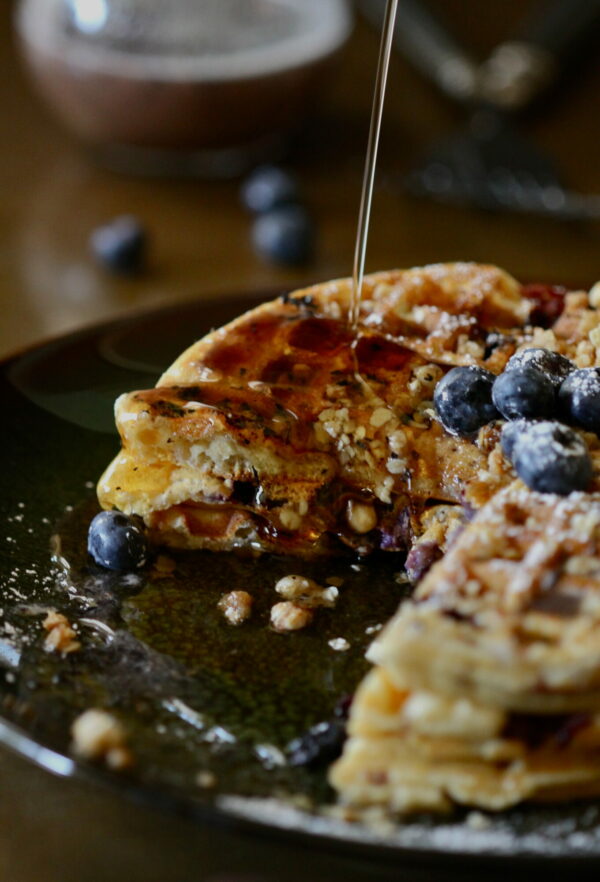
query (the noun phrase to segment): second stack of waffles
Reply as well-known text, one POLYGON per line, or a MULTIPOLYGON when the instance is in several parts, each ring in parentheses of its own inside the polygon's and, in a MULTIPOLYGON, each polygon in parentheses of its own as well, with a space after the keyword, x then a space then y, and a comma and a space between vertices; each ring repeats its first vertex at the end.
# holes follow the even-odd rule
POLYGON ((394 812, 448 809, 454 802, 496 811, 526 800, 556 800, 600 793, 600 494, 573 493, 567 499, 533 493, 517 481, 486 504, 418 588, 411 602, 405 603, 368 652, 375 666, 360 686, 353 704, 345 753, 331 771, 331 780, 345 802, 355 805, 381 805, 394 812))

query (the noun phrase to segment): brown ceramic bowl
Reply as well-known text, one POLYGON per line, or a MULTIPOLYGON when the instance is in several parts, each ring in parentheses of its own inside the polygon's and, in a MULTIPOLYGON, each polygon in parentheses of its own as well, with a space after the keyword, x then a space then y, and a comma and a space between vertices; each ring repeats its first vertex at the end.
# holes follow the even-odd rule
POLYGON ((97 0, 89 6, 78 0, 23 0, 17 12, 17 26, 23 53, 38 90, 69 129, 89 144, 110 149, 185 154, 240 150, 247 153, 295 129, 315 107, 352 25, 345 0, 268 0, 248 6, 248 0, 235 0, 219 7, 217 0, 171 0, 167 11, 139 0, 97 0), (96 9, 96 19, 90 18, 90 9, 96 9), (177 28, 177 15, 183 20, 177 28))

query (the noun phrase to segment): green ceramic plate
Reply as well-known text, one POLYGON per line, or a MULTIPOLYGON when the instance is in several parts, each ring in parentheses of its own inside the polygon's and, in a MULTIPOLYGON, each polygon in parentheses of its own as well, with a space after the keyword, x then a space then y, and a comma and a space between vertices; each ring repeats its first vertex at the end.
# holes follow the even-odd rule
POLYGON ((113 400, 121 391, 147 387, 187 344, 256 302, 246 297, 187 304, 87 330, 43 346, 4 364, 0 376, 0 402, 5 415, 1 438, 0 581, 2 595, 0 637, 0 740, 58 775, 87 775, 128 795, 195 816, 203 823, 224 824, 263 843, 289 844, 290 853, 306 847, 368 861, 370 879, 383 878, 396 866, 436 865, 437 870, 485 868, 486 875, 519 865, 552 868, 588 869, 600 855, 600 808, 591 802, 554 809, 522 809, 473 827, 462 814, 446 820, 421 818, 383 830, 343 822, 329 814, 333 798, 322 772, 290 767, 285 745, 312 724, 330 718, 338 701, 353 690, 366 669, 364 654, 372 628, 387 620, 407 592, 396 576, 403 562, 391 554, 359 565, 354 559, 312 565, 274 556, 245 561, 230 555, 203 553, 170 555, 176 567, 171 574, 152 567, 141 575, 120 576, 98 570, 85 555, 86 528, 97 509, 93 485, 118 446, 112 415, 113 400), (134 769, 122 775, 74 761, 69 751, 71 721, 89 706, 108 708, 124 722, 137 760, 134 769), (336 609, 320 611, 312 628, 285 637, 268 629, 269 608, 275 600, 274 581, 288 572, 344 579, 336 609), (48 608, 55 608, 77 623, 84 649, 65 658, 44 651, 42 621, 48 608), (222 592, 243 586, 257 602, 252 619, 239 629, 226 625, 216 606, 222 592), (334 651, 328 642, 337 636, 349 641, 349 651, 334 651), (199 772, 215 778, 212 788, 199 786, 199 772))

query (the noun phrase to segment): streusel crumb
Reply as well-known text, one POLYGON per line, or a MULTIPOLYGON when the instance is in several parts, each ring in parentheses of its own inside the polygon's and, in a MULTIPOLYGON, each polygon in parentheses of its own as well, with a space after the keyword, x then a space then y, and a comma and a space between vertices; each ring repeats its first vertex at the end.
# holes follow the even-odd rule
POLYGON ((126 743, 126 736, 124 728, 116 718, 105 710, 91 708, 82 713, 72 724, 71 731, 73 737, 72 749, 75 754, 84 759, 89 760, 104 761, 109 768, 116 770, 122 770, 133 764, 133 756, 126 743))
POLYGON ((288 601, 284 601, 276 604, 271 609, 271 624, 276 631, 283 632, 298 630, 307 626, 311 623, 313 616, 312 611, 288 601))
POLYGON ((81 642, 76 639, 77 635, 66 616, 55 611, 49 611, 42 624, 44 628, 48 633, 44 641, 44 649, 48 652, 59 652, 65 655, 81 650, 81 642))
POLYGON ((224 616, 229 623, 236 626, 241 624, 247 620, 251 615, 253 600, 252 596, 245 591, 233 591, 224 595, 219 601, 218 606, 223 612, 224 616))
POLYGON ((295 605, 310 609, 318 607, 334 607, 339 593, 337 586, 331 585, 324 587, 309 578, 298 575, 289 575, 280 579, 275 586, 275 590, 288 601, 292 601, 295 605))

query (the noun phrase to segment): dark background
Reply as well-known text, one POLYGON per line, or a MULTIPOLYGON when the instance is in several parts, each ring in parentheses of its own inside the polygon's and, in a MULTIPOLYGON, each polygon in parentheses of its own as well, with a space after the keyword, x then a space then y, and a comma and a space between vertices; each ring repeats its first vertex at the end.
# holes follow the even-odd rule
MULTIPOLYGON (((320 120, 312 125, 293 164, 321 228, 316 260, 305 269, 276 270, 254 255, 249 238, 249 218, 238 202, 238 182, 164 181, 121 177, 91 165, 78 144, 60 128, 33 92, 17 58, 11 30, 11 2, 0 3, 0 237, 0 354, 71 327, 147 305, 211 294, 309 283, 350 273, 364 151, 379 37, 360 21, 344 55, 320 120), (137 213, 153 235, 152 267, 146 278, 125 282, 111 280, 94 266, 87 253, 88 234, 97 225, 121 213, 137 213)), ((409 199, 400 192, 399 180, 431 140, 459 125, 462 113, 398 57, 392 59, 367 266, 371 270, 457 259, 496 262, 521 279, 590 284, 599 276, 598 247, 600 223, 586 227, 521 216, 489 214, 409 199)), ((600 140, 600 68, 596 54, 583 63, 557 95, 522 122, 522 130, 555 157, 570 186, 581 191, 600 190, 598 147, 600 140)), ((436 0, 455 32, 483 58, 502 39, 511 35, 529 2, 522 0, 436 0)))

